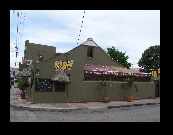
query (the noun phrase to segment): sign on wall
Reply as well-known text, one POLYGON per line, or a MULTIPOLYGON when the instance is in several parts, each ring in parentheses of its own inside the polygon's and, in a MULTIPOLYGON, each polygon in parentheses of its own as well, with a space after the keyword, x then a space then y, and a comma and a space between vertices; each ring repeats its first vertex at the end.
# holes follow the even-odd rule
POLYGON ((157 72, 156 71, 152 71, 152 77, 157 77, 157 72))
POLYGON ((35 81, 35 91, 44 92, 52 92, 52 84, 51 79, 46 79, 36 78, 35 81))
POLYGON ((56 61, 55 64, 55 71, 59 71, 58 70, 61 66, 61 69, 66 70, 70 70, 72 67, 74 60, 69 60, 65 61, 56 61))

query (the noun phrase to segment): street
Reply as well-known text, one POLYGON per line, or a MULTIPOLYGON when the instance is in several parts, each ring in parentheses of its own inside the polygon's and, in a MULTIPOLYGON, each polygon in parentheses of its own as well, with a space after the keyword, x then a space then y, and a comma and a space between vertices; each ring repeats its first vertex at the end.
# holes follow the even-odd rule
POLYGON ((65 112, 61 112, 41 111, 33 111, 17 109, 10 108, 10 122, 160 122, 160 104, 157 104, 153 105, 147 105, 139 106, 125 107, 115 108, 107 109, 109 108, 99 109, 90 109, 78 110, 74 110, 65 112))

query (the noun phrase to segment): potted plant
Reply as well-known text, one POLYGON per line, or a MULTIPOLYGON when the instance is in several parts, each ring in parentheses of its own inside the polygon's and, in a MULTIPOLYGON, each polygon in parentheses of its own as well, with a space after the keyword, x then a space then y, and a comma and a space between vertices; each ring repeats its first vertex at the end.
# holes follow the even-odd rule
POLYGON ((110 102, 110 100, 108 96, 106 94, 107 88, 108 86, 112 87, 113 90, 113 86, 110 84, 105 80, 101 80, 99 84, 98 85, 99 90, 100 89, 104 89, 105 95, 104 93, 103 102, 106 103, 110 102))
MULTIPOLYGON (((120 86, 124 89, 132 90, 133 88, 134 87, 137 93, 138 89, 136 85, 134 85, 134 79, 131 77, 127 77, 129 78, 125 78, 124 81, 127 83, 124 83, 120 86)), ((130 102, 132 102, 133 98, 133 96, 129 94, 127 97, 127 101, 130 102)), ((130 91, 129 92, 130 94, 130 91)))
POLYGON ((23 78, 19 78, 18 81, 17 87, 21 90, 22 90, 21 95, 20 93, 21 99, 25 99, 25 89, 29 87, 29 84, 26 78, 22 77, 23 78))

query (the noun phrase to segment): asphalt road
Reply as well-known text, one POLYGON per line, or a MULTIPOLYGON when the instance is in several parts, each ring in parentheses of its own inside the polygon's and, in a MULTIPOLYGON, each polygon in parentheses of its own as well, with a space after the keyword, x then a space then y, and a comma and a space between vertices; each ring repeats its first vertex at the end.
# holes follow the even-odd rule
POLYGON ((68 112, 61 112, 41 111, 33 111, 16 109, 10 108, 10 122, 160 122, 160 104, 155 104, 157 105, 149 105, 137 106, 127 107, 115 108, 107 109, 109 108, 99 109, 93 109, 79 110, 75 110, 68 112))

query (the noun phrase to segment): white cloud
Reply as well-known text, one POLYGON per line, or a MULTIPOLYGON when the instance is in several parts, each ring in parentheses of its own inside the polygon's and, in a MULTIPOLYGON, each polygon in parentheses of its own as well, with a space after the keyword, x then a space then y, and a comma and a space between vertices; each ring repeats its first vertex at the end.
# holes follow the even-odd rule
MULTIPOLYGON (((53 46, 57 47, 57 52, 65 52, 70 50, 79 44, 85 42, 88 38, 92 38, 100 46, 104 49, 113 46, 117 49, 121 51, 126 53, 129 57, 129 62, 133 63, 133 67, 137 67, 137 62, 141 57, 144 50, 151 46, 160 45, 160 10, 86 10, 84 15, 84 10, 28 10, 24 11, 20 10, 19 13, 22 13, 20 19, 13 15, 13 11, 10 12, 10 51, 15 51, 14 45, 16 38, 17 32, 17 20, 18 22, 18 26, 20 26, 20 31, 21 33, 23 28, 22 40, 21 38, 20 41, 19 52, 20 56, 17 60, 20 63, 23 52, 25 40, 29 40, 29 42, 40 44, 53 46), (19 25, 20 21, 25 25, 19 25)), ((10 53, 10 66, 14 66, 14 61, 16 61, 16 56, 12 53, 10 53)))

